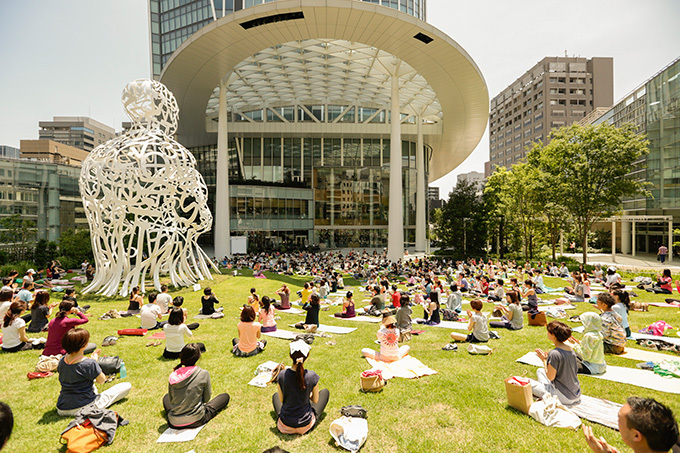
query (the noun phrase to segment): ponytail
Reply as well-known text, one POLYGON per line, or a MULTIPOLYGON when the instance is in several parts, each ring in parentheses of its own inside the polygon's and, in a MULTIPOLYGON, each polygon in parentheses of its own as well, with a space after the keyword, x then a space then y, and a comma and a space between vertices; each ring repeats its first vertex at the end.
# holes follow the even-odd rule
POLYGON ((293 359, 293 364, 297 365, 296 374, 296 378, 298 385, 301 390, 306 390, 305 378, 304 377, 305 375, 304 362, 307 358, 299 351, 295 351, 291 356, 292 361, 293 359))
POLYGON ((24 309, 24 302, 13 302, 5 314, 3 322, 3 327, 8 327, 19 315, 24 309))
POLYGON ((56 316, 56 318, 62 318, 66 316, 71 311, 74 306, 73 302, 69 300, 62 300, 62 301, 59 305, 59 311, 56 316))

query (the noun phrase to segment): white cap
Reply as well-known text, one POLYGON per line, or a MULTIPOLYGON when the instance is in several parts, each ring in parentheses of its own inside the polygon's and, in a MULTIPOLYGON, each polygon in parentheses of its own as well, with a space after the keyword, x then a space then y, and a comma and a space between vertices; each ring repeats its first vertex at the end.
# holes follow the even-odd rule
POLYGON ((608 271, 611 271, 616 272, 616 270, 617 270, 615 266, 610 266, 609 268, 608 266, 608 271))
POLYGON ((301 352, 304 357, 308 357, 309 353, 312 347, 302 340, 297 340, 290 343, 290 353, 291 355, 297 351, 301 352))
POLYGON ((28 269, 27 272, 27 274, 31 274, 31 273, 35 274, 36 273, 34 269, 30 268, 32 269, 28 269))

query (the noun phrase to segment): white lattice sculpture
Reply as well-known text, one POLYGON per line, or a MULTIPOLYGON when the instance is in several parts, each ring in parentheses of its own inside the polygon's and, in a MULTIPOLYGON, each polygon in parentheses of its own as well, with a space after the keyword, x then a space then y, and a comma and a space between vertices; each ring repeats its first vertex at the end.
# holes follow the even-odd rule
POLYGON ((211 278, 209 266, 215 267, 197 242, 199 235, 211 229, 212 215, 207 206, 207 188, 201 175, 196 169, 196 161, 192 154, 171 137, 176 131, 179 110, 174 95, 160 82, 140 78, 128 84, 124 90, 122 99, 126 112, 133 122, 132 127, 122 135, 94 149, 83 163, 80 179, 80 190, 90 229, 96 268, 94 280, 83 292, 94 292, 112 297, 117 293, 126 296, 134 285, 144 285, 147 273, 152 276, 155 288, 160 289, 159 275, 168 273, 173 286, 186 286, 204 278, 211 278))

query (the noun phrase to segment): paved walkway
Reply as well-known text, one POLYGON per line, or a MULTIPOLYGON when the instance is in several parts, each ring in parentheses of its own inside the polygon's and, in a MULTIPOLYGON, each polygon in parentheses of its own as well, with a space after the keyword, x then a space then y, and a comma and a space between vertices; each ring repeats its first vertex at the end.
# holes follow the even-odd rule
MULTIPOLYGON (((680 271, 680 261, 677 257, 674 261, 662 264, 658 261, 656 254, 642 254, 638 253, 634 258, 632 255, 617 254, 614 261, 611 254, 589 254, 587 260, 588 264, 599 264, 609 266, 613 265, 619 268, 634 271, 660 271, 667 268, 676 273, 680 271)), ((578 254, 564 254, 565 257, 571 257, 582 263, 582 254, 578 254)))

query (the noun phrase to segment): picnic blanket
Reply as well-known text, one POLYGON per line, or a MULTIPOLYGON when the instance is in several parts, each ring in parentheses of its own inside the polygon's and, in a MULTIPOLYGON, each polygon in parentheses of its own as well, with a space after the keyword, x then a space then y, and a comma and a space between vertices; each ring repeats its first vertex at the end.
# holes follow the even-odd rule
POLYGON ((581 395, 581 403, 571 407, 569 409, 581 418, 609 427, 618 431, 618 413, 622 405, 608 400, 592 397, 585 395, 581 395))
MULTIPOLYGON (((660 391, 675 394, 680 394, 680 379, 672 378, 665 378, 655 374, 653 371, 632 368, 607 365, 607 371, 602 375, 579 375, 582 376, 590 376, 594 378, 612 381, 660 391)), ((529 352, 515 361, 539 367, 543 366, 542 362, 534 352, 529 352)))
POLYGON ((399 377, 409 379, 417 378, 423 376, 437 374, 436 371, 426 366, 419 360, 409 355, 408 355, 399 360, 391 363, 378 361, 374 359, 366 357, 366 359, 372 367, 371 370, 381 370, 383 379, 387 380, 395 377, 399 377))
POLYGON ((356 321, 374 323, 379 323, 383 320, 382 319, 381 317, 375 317, 360 315, 350 318, 338 318, 333 315, 329 315, 329 317, 345 321, 356 321))
POLYGON ((276 331, 270 332, 261 332, 262 335, 266 335, 270 337, 288 340, 294 340, 296 336, 300 334, 301 332, 304 333, 304 331, 299 332, 295 332, 284 330, 277 329, 276 331))

